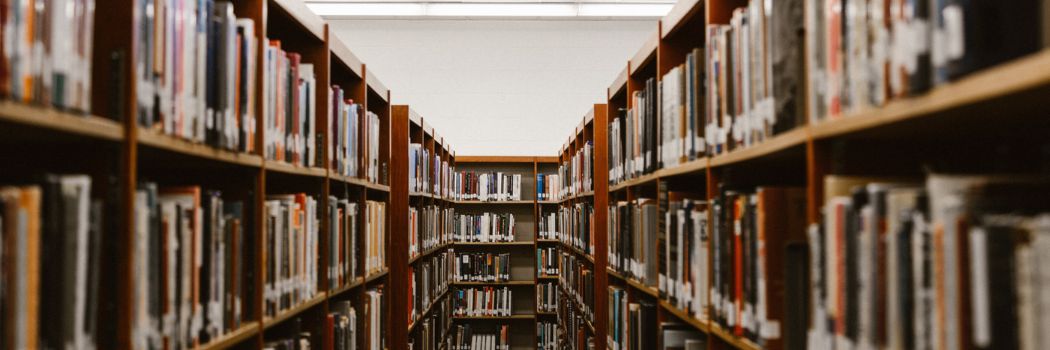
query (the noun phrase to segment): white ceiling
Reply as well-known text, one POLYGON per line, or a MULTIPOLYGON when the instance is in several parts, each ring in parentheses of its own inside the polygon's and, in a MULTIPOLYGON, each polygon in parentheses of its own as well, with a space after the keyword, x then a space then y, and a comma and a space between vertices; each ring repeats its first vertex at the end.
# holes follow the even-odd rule
POLYGON ((535 19, 548 20, 552 19, 589 20, 629 20, 659 18, 666 14, 674 4, 676 0, 587 0, 565 1, 506 0, 422 1, 418 0, 307 0, 308 7, 326 19, 509 19, 535 19))

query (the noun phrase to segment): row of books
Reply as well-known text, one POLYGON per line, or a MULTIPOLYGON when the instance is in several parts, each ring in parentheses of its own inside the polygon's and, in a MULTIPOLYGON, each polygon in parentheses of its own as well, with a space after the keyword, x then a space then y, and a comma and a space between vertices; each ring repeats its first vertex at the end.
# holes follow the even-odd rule
POLYGON ((447 348, 451 350, 510 350, 510 334, 509 325, 496 325, 494 330, 488 331, 475 329, 476 327, 469 324, 466 324, 457 326, 450 335, 447 348))
POLYGON ((450 327, 451 315, 451 305, 450 298, 444 298, 432 306, 433 310, 430 314, 417 321, 418 325, 415 329, 419 331, 415 335, 409 334, 408 349, 413 350, 438 350, 439 346, 446 342, 441 337, 446 335, 445 331, 450 327))
POLYGON ((450 186, 452 183, 452 175, 455 174, 454 168, 450 166, 448 160, 444 159, 433 154, 419 143, 411 143, 409 146, 409 191, 412 193, 422 193, 437 194, 445 197, 451 193, 450 186))
POLYGON ((517 201, 522 199, 521 189, 522 179, 522 174, 510 174, 502 172, 489 172, 461 171, 453 174, 452 184, 454 199, 459 200, 494 201, 517 201))
POLYGON ((794 12, 794 20, 806 20, 806 58, 809 78, 810 120, 815 121, 838 117, 873 107, 878 107, 895 98, 918 94, 938 85, 962 78, 974 72, 1041 50, 1050 34, 1045 23, 1045 1, 1033 0, 985 3, 922 0, 912 1, 890 1, 884 6, 849 6, 842 0, 805 0, 805 14, 794 12))
POLYGON ((333 302, 332 311, 325 316, 322 334, 322 350, 352 350, 357 348, 357 328, 358 326, 357 313, 351 301, 343 301, 333 302))
POLYGON ((634 92, 631 97, 633 108, 617 110, 617 116, 609 123, 609 152, 608 156, 609 166, 609 181, 611 185, 619 183, 658 170, 658 130, 657 99, 658 87, 655 78, 649 78, 644 84, 644 88, 634 92))
POLYGON ((333 289, 347 284, 355 278, 360 277, 358 259, 359 254, 358 239, 358 203, 343 199, 339 199, 333 196, 329 196, 328 204, 329 226, 329 254, 330 258, 328 266, 329 289, 333 289))
POLYGON ((668 208, 665 214, 663 235, 664 249, 663 258, 659 280, 659 294, 677 308, 688 312, 697 320, 707 320, 708 303, 707 294, 709 290, 708 286, 710 246, 709 212, 707 202, 701 199, 699 195, 680 192, 668 192, 668 208))
POLYGON ((536 256, 537 258, 537 273, 539 277, 558 277, 560 272, 559 259, 560 253, 557 247, 545 247, 543 248, 538 248, 536 256))
POLYGON ((511 257, 509 253, 460 253, 455 259, 453 275, 456 282, 504 282, 510 280, 511 257))
POLYGON ((312 167, 320 164, 317 158, 320 154, 315 140, 319 134, 316 122, 316 79, 313 64, 303 62, 299 53, 283 51, 280 40, 270 40, 264 51, 263 62, 264 74, 262 82, 263 96, 264 142, 264 155, 266 159, 280 161, 299 166, 312 167))
POLYGON ((567 348, 573 350, 595 350, 595 336, 587 322, 584 315, 572 305, 572 300, 568 297, 564 297, 559 304, 558 321, 562 329, 560 334, 564 339, 565 345, 558 348, 567 348))
POLYGON ((579 307, 583 317, 592 322, 594 321, 594 303, 595 299, 594 282, 594 271, 573 253, 563 252, 561 255, 561 265, 563 270, 559 277, 559 284, 564 287, 569 297, 575 301, 579 307))
POLYGON ((8 3, 2 20, 5 37, 3 41, 0 69, 5 74, 0 77, 0 94, 15 101, 53 106, 58 108, 86 112, 91 110, 91 85, 95 2, 91 0, 63 0, 47 2, 15 1, 8 3))
POLYGON ((541 201, 554 200, 558 200, 563 197, 561 183, 562 182, 560 174, 537 174, 537 194, 536 198, 541 201))
POLYGON ((716 88, 706 86, 705 76, 704 53, 698 48, 694 48, 686 54, 684 63, 671 68, 661 79, 660 114, 660 126, 659 159, 663 168, 670 168, 707 155, 707 149, 705 121, 704 99, 708 90, 716 88))
POLYGON ((637 350, 650 349, 656 343, 657 307, 653 301, 642 299, 631 301, 626 290, 617 286, 608 286, 609 297, 608 301, 609 305, 607 345, 611 350, 637 350))
POLYGON ((456 316, 475 317, 492 316, 511 316, 512 312, 512 290, 508 287, 477 287, 475 288, 466 288, 453 291, 453 314, 456 316))
POLYGON ((297 317, 289 321, 289 325, 287 327, 289 330, 274 338, 266 340, 262 348, 265 350, 309 350, 313 344, 313 335, 308 331, 304 331, 301 318, 297 317))
POLYGON ((382 350, 387 349, 387 345, 386 332, 383 325, 386 325, 386 318, 387 312, 383 311, 386 306, 387 301, 384 294, 384 286, 380 285, 376 287, 368 289, 365 293, 363 302, 364 308, 364 326, 363 333, 365 336, 365 350, 382 350))
POLYGON ((454 225, 453 240, 457 242, 511 242, 515 241, 515 218, 514 214, 508 213, 490 213, 487 212, 479 214, 464 214, 456 215, 454 225))
POLYGON ((559 294, 558 285, 554 283, 539 283, 536 287, 536 310, 540 312, 556 312, 559 298, 559 294))
POLYGON ((587 254, 593 254, 594 250, 594 211, 593 206, 589 203, 577 203, 570 207, 560 207, 554 222, 557 227, 555 231, 558 239, 562 242, 570 246, 578 249, 587 254))
POLYGON ((559 190, 560 195, 550 199, 559 200, 565 197, 575 195, 593 190, 593 145, 592 141, 587 141, 585 145, 579 149, 567 160, 559 164, 557 180, 561 181, 556 185, 559 190))
POLYGON ((452 241, 453 226, 456 222, 455 210, 451 208, 443 208, 437 205, 428 205, 421 208, 410 206, 409 211, 408 239, 409 259, 414 258, 420 254, 438 246, 452 241))
POLYGON ((363 106, 352 99, 346 98, 346 91, 336 85, 332 85, 328 102, 330 107, 328 121, 331 132, 331 140, 328 147, 330 166, 337 174, 364 179, 374 183, 378 183, 381 164, 379 164, 380 134, 380 117, 371 111, 366 111, 363 106))
POLYGON ((690 325, 671 322, 662 322, 659 326, 659 332, 661 348, 665 350, 702 350, 707 349, 708 342, 705 334, 699 332, 690 325))
MULTIPOLYGON (((702 83, 707 85, 705 134, 710 154, 715 155, 754 145, 777 133, 789 130, 805 123, 801 98, 804 72, 802 57, 803 5, 801 0, 783 1, 771 5, 759 0, 750 0, 747 5, 733 10, 729 24, 718 25, 712 24, 707 27, 706 69, 708 73, 702 83)), ((870 38, 865 37, 866 46, 870 38)))
MULTIPOLYGON (((304 193, 284 195, 271 195, 267 197, 263 214, 266 227, 267 264, 264 295, 266 316, 272 317, 285 310, 313 298, 317 292, 317 263, 319 255, 318 232, 320 228, 319 212, 316 199, 304 193)), ((192 195, 199 198, 199 193, 192 195)))
POLYGON ((451 272, 450 266, 454 266, 455 253, 451 251, 446 251, 421 261, 417 266, 409 266, 409 300, 413 303, 409 309, 409 323, 416 322, 435 300, 447 290, 451 272))
POLYGON ((387 214, 387 203, 383 202, 368 200, 365 204, 365 227, 364 231, 365 237, 364 241, 365 263, 365 274, 368 275, 379 273, 386 269, 386 242, 387 234, 385 225, 387 214))
MULTIPOLYGON (((791 240, 801 241, 805 234, 805 211, 806 197, 804 188, 778 187, 760 187, 754 190, 721 190, 709 205, 713 222, 708 244, 711 256, 710 277, 711 282, 709 295, 700 294, 693 297, 699 306, 693 308, 695 313, 705 306, 703 298, 710 297, 712 313, 710 321, 733 334, 771 348, 782 348, 781 330, 788 305, 797 301, 784 301, 785 285, 785 266, 792 264, 796 267, 803 266, 804 257, 784 258, 791 240)), ((694 279, 698 286, 704 283, 694 279)), ((679 245, 676 239, 670 243, 679 245)), ((707 253, 701 249, 701 257, 707 253)))
POLYGON ((653 288, 658 287, 659 277, 659 263, 657 239, 659 235, 659 209, 656 201, 650 198, 640 198, 632 201, 621 201, 609 206, 608 217, 609 236, 608 241, 609 246, 608 259, 610 268, 653 288))
POLYGON ((539 320, 541 321, 537 321, 537 350, 554 350, 558 349, 560 334, 560 329, 557 323, 549 321, 539 320))
POLYGON ((3 253, 0 268, 3 283, 0 322, 5 326, 0 333, 4 348, 41 348, 74 346, 84 348, 94 348, 101 332, 98 318, 104 310, 114 307, 104 297, 104 266, 114 267, 104 256, 116 248, 105 243, 102 234, 115 231, 115 221, 106 220, 106 213, 111 211, 97 193, 92 194, 92 178, 86 175, 47 175, 39 185, 0 186, 0 245, 3 253))
POLYGON ((1050 306, 1044 286, 1050 217, 1046 214, 1050 204, 1041 194, 1050 189, 1050 183, 1043 178, 1003 175, 932 175, 923 180, 829 176, 824 179, 824 219, 822 227, 813 227, 809 232, 812 325, 809 334, 810 346, 875 346, 923 348, 1032 349, 1044 346, 1050 324, 1042 315, 1050 306))
MULTIPOLYGON (((166 134, 219 148, 245 152, 255 152, 256 119, 255 100, 258 41, 254 20, 234 17, 234 4, 228 1, 173 0, 169 1, 138 1, 135 27, 136 49, 134 66, 137 121, 140 126, 159 129, 166 134)), ((67 34, 72 38, 90 34, 91 23, 63 21, 62 27, 80 27, 86 25, 87 30, 67 34)), ((91 42, 80 40, 79 55, 70 57, 90 57, 91 42)), ((279 72, 268 54, 267 77, 271 78, 279 72)), ((81 78, 70 81, 85 85, 91 74, 88 69, 81 78)), ((291 69, 287 55, 281 73, 291 69)), ((296 80, 286 87, 298 89, 298 74, 296 80)), ((87 91, 73 99, 88 98, 87 91)), ((282 99, 292 92, 282 90, 282 99)), ((303 69, 310 72, 313 66, 307 65, 303 69)), ((263 49, 271 54, 269 46, 263 49)), ((266 101, 269 108, 273 101, 266 101)), ((65 1, 72 5, 77 1, 65 1)), ((297 57, 294 64, 299 68, 297 57)))
MULTIPOLYGON (((254 266, 243 258, 254 256, 254 235, 250 229, 250 210, 239 200, 224 200, 222 194, 216 191, 208 191, 196 186, 160 187, 152 183, 142 183, 135 194, 135 242, 134 317, 137 321, 134 342, 144 346, 159 346, 166 343, 175 348, 188 348, 199 342, 207 342, 239 327, 242 320, 250 318, 254 289, 254 266)), ((280 274, 290 280, 293 274, 280 274)))

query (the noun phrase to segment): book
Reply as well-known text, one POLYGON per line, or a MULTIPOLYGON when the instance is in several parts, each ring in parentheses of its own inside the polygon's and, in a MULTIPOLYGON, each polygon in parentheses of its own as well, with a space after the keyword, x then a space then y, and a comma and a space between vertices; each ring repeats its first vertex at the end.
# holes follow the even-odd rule
POLYGON ((95 5, 94 0, 62 0, 48 2, 16 1, 5 5, 3 30, 6 36, 2 43, 3 53, 0 65, 0 96, 14 101, 51 107, 59 109, 85 113, 91 112, 91 98, 95 5))
POLYGON ((453 236, 453 240, 457 242, 514 242, 516 238, 515 233, 515 216, 511 213, 490 213, 487 212, 479 214, 460 214, 455 216, 453 236))
POLYGON ((358 203, 344 199, 340 199, 334 196, 329 196, 328 205, 329 224, 328 229, 329 254, 331 258, 327 267, 329 282, 329 288, 336 289, 349 283, 356 278, 361 277, 363 273, 359 270, 358 257, 360 252, 359 241, 359 224, 358 203))
POLYGON ((578 305, 579 311, 579 316, 587 320, 587 322, 594 322, 595 317, 594 314, 595 296, 594 285, 594 271, 582 260, 578 259, 574 253, 562 252, 560 260, 561 272, 559 275, 559 284, 564 287, 567 295, 578 305))
POLYGON ((474 287, 458 289, 452 292, 452 302, 453 312, 454 316, 473 317, 511 316, 513 312, 512 301, 513 303, 512 290, 508 287, 474 287))
POLYGON ((365 204, 364 238, 365 265, 364 263, 365 276, 369 276, 382 271, 387 268, 386 253, 386 247, 387 234, 386 229, 387 207, 387 203, 383 202, 368 200, 365 204))
POLYGON ((511 280, 510 269, 511 271, 511 255, 508 253, 461 253, 455 256, 455 261, 452 272, 455 281, 462 282, 505 282, 511 280))
POLYGON ((134 72, 136 88, 136 118, 140 127, 157 130, 161 133, 231 151, 250 152, 255 151, 256 119, 255 100, 257 39, 252 19, 234 17, 233 3, 226 1, 143 1, 135 2, 143 15, 136 18, 135 33, 137 52, 134 72))
POLYGON ((522 200, 521 192, 522 174, 509 174, 501 172, 487 172, 461 171, 452 175, 453 194, 456 200, 481 201, 515 201, 522 200))
POLYGON ((318 292, 318 259, 309 257, 319 257, 318 233, 320 224, 317 200, 303 193, 282 195, 268 195, 265 204, 264 216, 267 227, 266 234, 267 258, 265 292, 266 316, 273 317, 286 310, 315 297, 318 292))

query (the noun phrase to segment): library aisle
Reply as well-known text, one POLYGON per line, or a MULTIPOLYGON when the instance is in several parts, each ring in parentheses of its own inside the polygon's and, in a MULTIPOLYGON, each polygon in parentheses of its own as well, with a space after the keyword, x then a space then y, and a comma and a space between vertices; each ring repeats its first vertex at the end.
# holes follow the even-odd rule
MULTIPOLYGON (((1050 341, 1050 222, 1050 0, 681 0, 554 3, 525 0, 461 3, 264 0, 11 0, 0 12, 0 216, 0 349, 546 350, 1039 349, 1050 341), (657 6, 658 14, 622 14, 648 26, 632 56, 609 58, 617 69, 572 118, 562 143, 536 146, 551 151, 506 155, 523 140, 542 140, 526 124, 545 124, 544 107, 489 124, 421 109, 434 101, 399 79, 400 98, 380 80, 375 68, 355 53, 389 50, 439 74, 459 74, 393 44, 348 45, 344 16, 379 26, 489 19, 488 26, 531 27, 515 21, 606 21, 621 14, 592 12, 601 6, 657 6), (500 6, 525 11, 516 15, 495 13, 500 6), (457 140, 466 141, 471 152, 457 152, 457 140)), ((521 72, 504 71, 503 85, 468 97, 502 107, 531 87, 580 100, 555 82, 513 81, 521 72)), ((455 47, 485 74, 497 71, 484 63, 510 53, 482 54, 486 42, 471 51, 455 47)), ((599 71, 597 61, 593 70, 531 68, 539 79, 599 71)), ((461 42, 416 42, 434 52, 461 42)), ((449 89, 469 78, 442 77, 449 89)))

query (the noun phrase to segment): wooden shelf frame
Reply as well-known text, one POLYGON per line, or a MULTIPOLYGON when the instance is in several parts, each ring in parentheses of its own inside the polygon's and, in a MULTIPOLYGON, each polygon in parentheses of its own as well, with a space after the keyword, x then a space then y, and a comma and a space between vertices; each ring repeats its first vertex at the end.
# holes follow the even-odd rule
MULTIPOLYGON (((253 216, 251 236, 265 237, 262 213, 267 194, 289 193, 303 188, 322 203, 340 187, 353 194, 352 201, 377 200, 389 203, 389 186, 337 175, 327 170, 327 163, 305 168, 267 160, 262 156, 264 122, 257 123, 255 152, 231 151, 165 134, 158 130, 140 127, 135 116, 138 90, 132 64, 111 65, 111 53, 122 52, 121 62, 135 62, 138 51, 134 49, 135 18, 141 17, 137 3, 130 0, 119 0, 106 6, 106 20, 94 22, 96 36, 108 39, 94 42, 92 61, 92 109, 84 112, 63 111, 48 107, 0 100, 0 127, 10 130, 26 130, 41 135, 39 143, 56 142, 117 145, 115 176, 119 179, 116 212, 111 214, 118 222, 113 239, 124 243, 118 248, 119 270, 103 272, 115 275, 116 284, 112 290, 117 312, 112 317, 114 333, 100 336, 100 348, 125 350, 132 348, 133 266, 134 228, 134 198, 139 181, 155 181, 162 186, 199 183, 245 199, 253 216), (185 174, 170 174, 181 167, 191 169, 185 174)), ((364 64, 340 41, 329 33, 328 24, 298 0, 246 0, 233 3, 236 17, 252 19, 260 46, 255 60, 262 62, 262 47, 269 39, 281 40, 286 50, 301 54, 305 62, 314 64, 317 87, 331 87, 332 61, 338 61, 344 69, 361 76, 358 82, 334 82, 346 85, 347 91, 365 91, 364 64)), ((317 296, 272 318, 263 318, 264 245, 258 243, 258 250, 246 257, 244 266, 254 269, 256 295, 246 295, 244 302, 256 310, 255 315, 245 315, 242 327, 200 347, 206 349, 261 348, 270 329, 281 328, 281 321, 293 318, 311 318, 302 324, 312 327, 317 323, 309 309, 329 311, 329 298, 360 300, 364 282, 360 277, 345 285, 328 291, 327 273, 319 273, 317 296)), ((323 139, 328 139, 327 121, 328 105, 317 103, 315 118, 323 139)), ((318 205, 322 233, 328 226, 327 205, 318 205)), ((319 88, 316 92, 316 101, 328 101, 329 88, 319 88)), ((256 85, 256 110, 262 110, 261 83, 256 85)), ((381 152, 380 163, 389 163, 389 142, 381 152)), ((322 254, 327 254, 326 235, 321 235, 322 254)), ((253 73, 261 81, 263 70, 261 63, 253 73)), ((320 328, 308 328, 310 332, 320 337, 320 328)), ((325 147, 320 147, 321 159, 325 159, 325 147)), ((404 350, 394 343, 390 350, 404 350)), ((321 255, 320 260, 327 261, 328 255, 321 255)))

